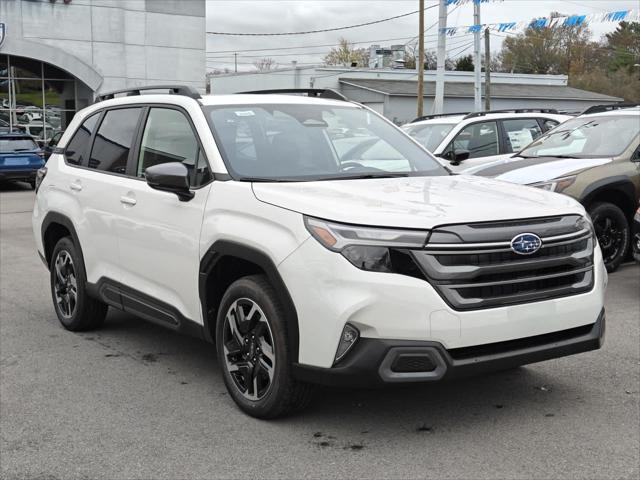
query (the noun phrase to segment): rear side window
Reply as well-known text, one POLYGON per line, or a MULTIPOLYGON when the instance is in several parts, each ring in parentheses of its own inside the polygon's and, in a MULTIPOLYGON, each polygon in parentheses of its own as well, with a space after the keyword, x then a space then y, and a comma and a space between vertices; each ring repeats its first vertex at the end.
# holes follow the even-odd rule
POLYGON ((132 146, 141 108, 127 108, 107 111, 96 135, 90 157, 88 167, 108 172, 125 174, 129 153, 132 146))
POLYGON ((86 165, 86 160, 85 159, 88 152, 89 142, 94 131, 99 117, 99 112, 87 118, 78 129, 70 141, 65 150, 65 156, 67 163, 74 165, 86 165))
POLYGON ((0 153, 9 153, 29 151, 39 148, 35 141, 29 138, 0 138, 0 153))
POLYGON ((191 187, 195 187, 205 184, 212 178, 207 164, 191 125, 183 113, 174 109, 160 108, 151 108, 148 115, 142 139, 136 172, 137 177, 143 177, 147 168, 154 165, 171 162, 181 162, 188 168, 191 187))
POLYGON ((542 134, 542 131, 536 119, 514 119, 510 120, 504 120, 503 123, 506 135, 506 153, 518 152, 528 145, 542 134))
POLYGON ((498 130, 496 122, 482 122, 469 125, 463 129, 452 142, 454 152, 457 151, 469 151, 469 158, 475 158, 498 155, 498 130))

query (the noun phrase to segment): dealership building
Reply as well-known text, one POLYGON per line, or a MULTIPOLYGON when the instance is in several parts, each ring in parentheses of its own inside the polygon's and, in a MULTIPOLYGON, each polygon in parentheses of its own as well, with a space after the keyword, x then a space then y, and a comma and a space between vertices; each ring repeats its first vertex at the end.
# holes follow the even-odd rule
POLYGON ((95 95, 101 92, 142 85, 161 84, 185 84, 204 91, 206 70, 205 53, 205 0, 0 0, 0 127, 19 128, 45 140, 66 127, 76 111, 92 103, 95 95))

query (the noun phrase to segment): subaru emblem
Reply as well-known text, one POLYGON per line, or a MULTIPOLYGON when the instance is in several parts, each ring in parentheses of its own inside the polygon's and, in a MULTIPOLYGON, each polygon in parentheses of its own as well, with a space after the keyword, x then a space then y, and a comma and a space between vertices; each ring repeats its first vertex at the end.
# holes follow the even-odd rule
POLYGON ((516 253, 522 255, 528 255, 532 254, 536 252, 540 249, 542 245, 542 241, 537 235, 530 233, 523 233, 518 235, 511 240, 511 249, 516 253))

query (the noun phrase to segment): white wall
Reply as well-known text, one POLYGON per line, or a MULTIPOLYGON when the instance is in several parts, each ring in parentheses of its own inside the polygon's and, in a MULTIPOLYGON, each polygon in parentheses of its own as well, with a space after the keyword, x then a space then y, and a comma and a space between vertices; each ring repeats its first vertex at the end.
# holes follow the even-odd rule
MULTIPOLYGON (((211 92, 217 94, 223 94, 262 89, 295 88, 329 88, 340 89, 339 78, 346 78, 411 80, 417 79, 417 70, 408 70, 355 69, 336 67, 299 67, 295 68, 279 69, 268 72, 244 72, 220 75, 210 77, 211 92), (296 78, 299 83, 296 87, 296 78)), ((492 83, 510 83, 534 85, 567 85, 567 75, 539 75, 492 73, 492 83)), ((461 82, 470 83, 474 81, 473 72, 465 72, 447 71, 445 77, 447 82, 461 82)), ((435 71, 424 71, 424 77, 426 81, 435 82, 435 71)))
POLYGON ((166 83, 178 83, 191 85, 204 91, 206 66, 205 57, 205 0, 73 0, 69 5, 61 2, 14 0, 0 0, 0 20, 6 24, 7 41, 0 52, 12 54, 10 50, 12 46, 23 54, 30 48, 37 48, 38 44, 60 49, 76 58, 80 62, 93 68, 102 78, 99 92, 139 85, 166 83))

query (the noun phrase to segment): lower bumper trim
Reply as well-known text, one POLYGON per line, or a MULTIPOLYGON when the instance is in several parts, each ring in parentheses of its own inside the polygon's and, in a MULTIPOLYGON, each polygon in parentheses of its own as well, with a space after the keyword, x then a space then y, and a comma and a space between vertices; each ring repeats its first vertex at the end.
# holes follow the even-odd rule
POLYGON ((484 345, 479 348, 483 355, 454 357, 439 342, 423 341, 411 341, 361 338, 350 353, 333 368, 323 368, 300 364, 294 364, 293 373, 296 378, 302 381, 332 386, 359 387, 369 387, 412 382, 430 382, 465 377, 524 365, 598 349, 603 345, 606 321, 604 308, 593 325, 589 328, 582 327, 515 341, 484 345), (427 355, 437 368, 427 372, 396 372, 391 368, 398 355, 427 355), (505 345, 510 343, 513 349, 505 349, 505 345), (492 353, 492 345, 496 346, 492 353))

